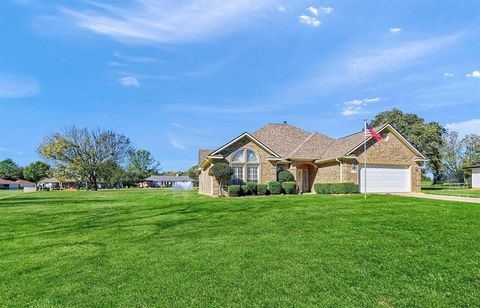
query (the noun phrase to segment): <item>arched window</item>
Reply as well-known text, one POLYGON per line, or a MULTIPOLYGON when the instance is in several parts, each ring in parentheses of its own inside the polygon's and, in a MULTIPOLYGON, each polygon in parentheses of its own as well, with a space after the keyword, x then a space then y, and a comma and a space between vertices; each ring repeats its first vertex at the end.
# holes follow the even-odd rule
POLYGON ((242 149, 233 153, 231 160, 231 165, 234 171, 232 178, 232 184, 240 185, 246 182, 258 182, 259 174, 258 170, 259 168, 259 160, 257 155, 252 150, 246 149, 242 149))

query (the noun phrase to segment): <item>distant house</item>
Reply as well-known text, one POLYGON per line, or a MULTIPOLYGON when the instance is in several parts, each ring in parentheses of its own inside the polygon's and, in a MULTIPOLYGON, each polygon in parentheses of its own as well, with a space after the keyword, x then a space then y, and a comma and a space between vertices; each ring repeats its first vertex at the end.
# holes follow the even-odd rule
POLYGON ((16 182, 19 186, 20 189, 27 187, 36 187, 36 184, 32 182, 25 180, 17 180, 16 182))
POLYGON ((19 189, 19 184, 13 181, 2 179, 0 179, 0 189, 19 189))
POLYGON ((480 164, 474 164, 476 165, 469 166, 462 168, 464 169, 471 172, 471 187, 474 188, 480 188, 480 164))
POLYGON ((154 175, 156 176, 151 176, 145 179, 144 182, 140 183, 140 187, 151 187, 155 188, 162 187, 171 187, 175 185, 175 183, 190 183, 193 185, 196 181, 187 176, 178 176, 180 175, 172 176, 160 176, 154 175))
POLYGON ((45 189, 57 189, 76 188, 77 186, 77 181, 73 180, 61 180, 54 177, 50 178, 44 179, 38 182, 37 186, 40 188, 45 189))

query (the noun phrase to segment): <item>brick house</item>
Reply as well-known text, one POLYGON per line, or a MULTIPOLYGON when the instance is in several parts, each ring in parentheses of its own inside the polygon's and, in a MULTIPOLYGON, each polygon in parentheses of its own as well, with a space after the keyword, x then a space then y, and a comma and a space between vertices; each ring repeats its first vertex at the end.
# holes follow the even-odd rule
POLYGON ((231 184, 241 184, 249 181, 266 184, 271 181, 277 181, 277 173, 281 170, 289 170, 294 175, 300 189, 304 192, 312 192, 314 183, 326 183, 349 182, 359 184, 361 192, 401 192, 420 191, 421 173, 420 164, 428 160, 397 131, 390 125, 384 125, 375 129, 385 140, 367 139, 367 169, 364 168, 365 155, 364 150, 364 135, 363 131, 337 139, 332 138, 317 132, 309 132, 289 124, 268 124, 253 133, 245 132, 224 145, 214 150, 199 150, 199 193, 214 196, 220 195, 220 186, 217 180, 208 174, 208 170, 216 161, 225 160, 234 168, 234 174, 231 179, 231 184))

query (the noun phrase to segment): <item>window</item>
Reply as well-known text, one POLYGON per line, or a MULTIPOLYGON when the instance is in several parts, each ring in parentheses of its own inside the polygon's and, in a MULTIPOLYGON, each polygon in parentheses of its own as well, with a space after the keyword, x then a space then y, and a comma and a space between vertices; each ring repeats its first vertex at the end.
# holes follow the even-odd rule
POLYGON ((243 182, 243 166, 234 166, 232 167, 234 171, 232 178, 232 184, 237 185, 241 185, 243 182))
POLYGON ((247 181, 252 182, 258 182, 258 166, 247 166, 247 181))
POLYGON ((232 178, 232 184, 236 185, 240 185, 248 181, 253 182, 259 182, 259 160, 257 156, 254 151, 247 149, 242 149, 233 153, 231 160, 231 165, 234 171, 232 178))

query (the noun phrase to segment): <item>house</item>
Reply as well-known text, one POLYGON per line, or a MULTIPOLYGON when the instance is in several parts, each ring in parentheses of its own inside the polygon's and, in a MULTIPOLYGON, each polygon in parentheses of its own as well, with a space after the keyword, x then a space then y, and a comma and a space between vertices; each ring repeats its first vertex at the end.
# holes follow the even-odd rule
POLYGON ((195 181, 187 176, 179 176, 178 174, 174 176, 156 176, 158 175, 151 176, 145 179, 143 183, 140 184, 141 187, 152 187, 156 188, 161 187, 172 187, 177 183, 182 183, 194 186, 193 185, 195 181))
POLYGON ((36 187, 36 184, 32 182, 25 180, 17 180, 16 182, 19 186, 20 189, 22 189, 26 187, 36 187))
POLYGON ((57 189, 70 189, 75 188, 78 186, 77 181, 73 180, 61 180, 54 177, 52 178, 47 178, 42 180, 38 182, 37 187, 43 189, 50 189, 48 190, 57 189))
POLYGON ((396 130, 390 125, 383 125, 375 129, 385 139, 380 141, 370 138, 366 140, 362 131, 337 139, 332 138, 318 132, 309 132, 285 122, 281 124, 269 124, 252 133, 246 132, 214 150, 199 150, 199 193, 216 196, 220 194, 220 186, 217 180, 208 174, 209 168, 216 162, 225 160, 233 167, 234 173, 231 179, 231 184, 241 184, 249 181, 266 184, 271 181, 276 181, 278 172, 282 170, 289 170, 293 174, 298 185, 302 192, 311 192, 314 183, 347 182, 360 184, 360 192, 402 192, 419 191, 421 186, 421 173, 420 164, 428 160, 396 130), (364 168, 365 155, 364 150, 365 141, 368 151, 367 168, 364 168))
POLYGON ((480 164, 474 164, 476 165, 468 166, 463 168, 471 173, 471 187, 474 188, 480 188, 480 164))
POLYGON ((19 189, 19 185, 16 182, 8 180, 2 179, 0 179, 0 189, 5 189, 9 190, 14 189, 19 189))

